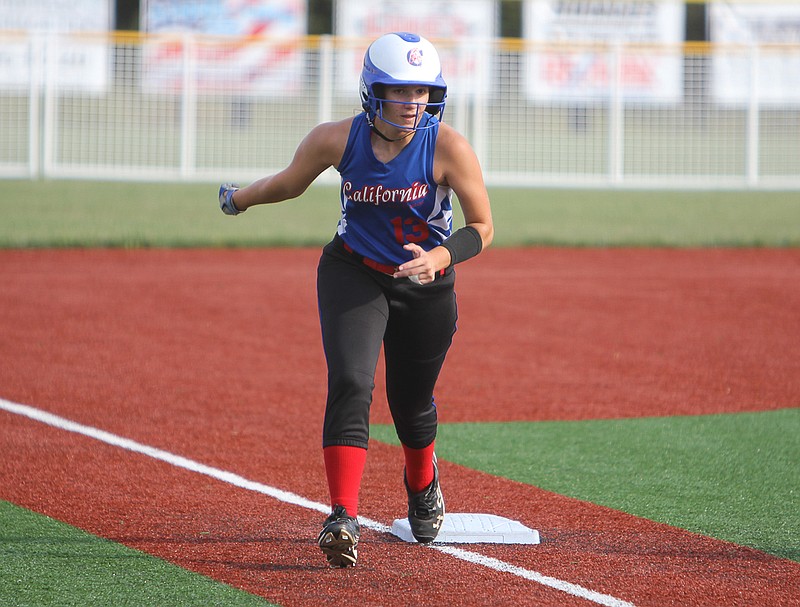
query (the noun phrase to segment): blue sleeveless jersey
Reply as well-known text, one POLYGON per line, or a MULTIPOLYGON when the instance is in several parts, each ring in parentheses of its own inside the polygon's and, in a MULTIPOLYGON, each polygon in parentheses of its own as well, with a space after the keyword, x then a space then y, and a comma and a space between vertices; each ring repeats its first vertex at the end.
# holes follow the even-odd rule
POLYGON ((433 175, 433 160, 439 125, 438 119, 426 113, 422 120, 433 125, 416 132, 410 142, 397 157, 385 164, 375 158, 370 139, 371 129, 363 113, 354 118, 344 153, 338 169, 341 176, 341 217, 336 231, 355 252, 383 264, 395 266, 411 259, 412 255, 402 248, 404 244, 415 243, 427 251, 439 245, 450 235, 452 224, 452 189, 436 185, 433 175))

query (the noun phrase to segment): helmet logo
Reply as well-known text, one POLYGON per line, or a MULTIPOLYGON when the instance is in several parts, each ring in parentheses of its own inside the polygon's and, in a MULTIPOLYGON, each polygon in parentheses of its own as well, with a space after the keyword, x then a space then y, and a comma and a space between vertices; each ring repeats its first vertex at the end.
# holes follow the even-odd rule
POLYGON ((407 60, 410 65, 417 67, 422 66, 423 54, 422 49, 415 47, 408 52, 407 56, 407 60))

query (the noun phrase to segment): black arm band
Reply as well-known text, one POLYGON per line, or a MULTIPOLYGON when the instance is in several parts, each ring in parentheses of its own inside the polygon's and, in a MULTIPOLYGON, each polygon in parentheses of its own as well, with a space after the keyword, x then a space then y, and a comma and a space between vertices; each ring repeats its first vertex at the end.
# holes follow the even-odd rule
POLYGON ((455 232, 446 240, 441 245, 450 252, 451 258, 451 266, 471 258, 477 255, 481 252, 483 245, 481 236, 476 229, 471 226, 466 226, 459 229, 455 232))

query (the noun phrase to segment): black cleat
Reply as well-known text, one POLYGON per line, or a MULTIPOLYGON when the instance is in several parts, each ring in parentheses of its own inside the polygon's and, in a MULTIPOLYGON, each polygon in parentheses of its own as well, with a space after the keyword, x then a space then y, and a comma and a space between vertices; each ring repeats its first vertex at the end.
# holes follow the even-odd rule
POLYGON ((412 533, 417 541, 421 543, 429 543, 434 541, 443 523, 445 514, 445 507, 443 495, 440 488, 438 467, 435 454, 433 460, 434 478, 430 485, 419 493, 411 494, 404 472, 404 482, 408 496, 408 517, 412 533))
POLYGON ((345 508, 336 504, 332 513, 323 524, 323 528, 318 537, 318 544, 331 567, 340 568, 355 567, 357 559, 357 552, 356 548, 360 538, 360 526, 356 518, 349 516, 345 508))

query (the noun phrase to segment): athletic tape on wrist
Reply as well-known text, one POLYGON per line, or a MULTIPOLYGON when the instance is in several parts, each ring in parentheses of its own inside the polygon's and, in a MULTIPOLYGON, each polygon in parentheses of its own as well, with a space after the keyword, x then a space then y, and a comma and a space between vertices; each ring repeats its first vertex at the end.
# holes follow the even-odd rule
POLYGON ((450 252, 451 258, 451 266, 460 263, 477 255, 481 252, 483 244, 481 237, 477 230, 471 226, 466 226, 459 229, 455 232, 446 240, 441 245, 450 252))

